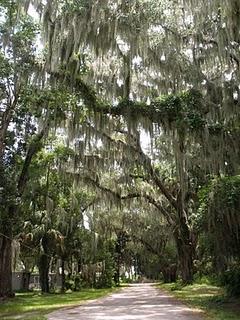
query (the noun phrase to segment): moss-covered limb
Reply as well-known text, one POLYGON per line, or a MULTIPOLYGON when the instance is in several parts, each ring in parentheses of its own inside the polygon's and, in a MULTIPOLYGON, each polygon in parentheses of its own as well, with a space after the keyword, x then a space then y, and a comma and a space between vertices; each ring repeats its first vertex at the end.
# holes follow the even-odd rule
POLYGON ((77 97, 83 101, 89 113, 97 127, 106 127, 106 123, 109 123, 111 116, 118 118, 123 116, 130 128, 135 128, 140 124, 147 124, 150 130, 151 125, 157 122, 161 128, 169 133, 173 134, 177 133, 186 139, 186 143, 190 143, 195 142, 200 143, 204 151, 201 155, 202 161, 208 169, 213 167, 215 173, 220 170, 225 172, 226 167, 224 161, 230 162, 227 155, 235 153, 237 158, 238 133, 239 131, 237 127, 239 122, 237 119, 231 119, 222 123, 215 120, 211 120, 211 115, 206 113, 208 112, 205 102, 199 91, 193 90, 163 97, 155 100, 149 106, 145 103, 125 100, 121 101, 117 106, 105 103, 98 98, 96 92, 79 77, 73 81, 65 74, 55 76, 60 80, 68 87, 73 88, 77 97), (221 159, 221 165, 218 164, 221 159))
POLYGON ((7 105, 6 109, 1 116, 0 136, 0 158, 3 155, 5 147, 5 142, 8 128, 14 111, 17 105, 18 101, 18 97, 16 96, 15 95, 13 103, 7 105))
POLYGON ((81 97, 84 101, 85 105, 93 110, 105 112, 108 111, 107 105, 102 104, 98 99, 96 93, 93 88, 92 88, 84 82, 81 78, 82 77, 77 77, 75 81, 75 89, 78 94, 79 92, 81 97))
POLYGON ((139 141, 136 141, 136 140, 132 138, 133 142, 135 140, 135 144, 131 143, 127 143, 120 139, 115 139, 110 136, 103 131, 100 131, 90 124, 88 124, 89 127, 94 131, 95 131, 101 136, 105 139, 107 139, 111 144, 116 146, 121 150, 123 150, 127 152, 127 154, 136 155, 137 157, 138 158, 134 157, 144 168, 146 172, 146 175, 149 177, 148 180, 152 180, 159 190, 162 193, 172 206, 173 208, 177 210, 177 201, 175 198, 167 188, 164 184, 156 169, 155 169, 149 156, 146 155, 142 150, 139 141))
POLYGON ((95 188, 97 188, 107 194, 111 195, 116 201, 117 202, 119 202, 130 199, 139 198, 145 199, 148 203, 152 204, 154 207, 158 209, 160 213, 164 216, 169 223, 172 223, 172 217, 171 212, 167 211, 161 204, 160 201, 158 201, 151 196, 143 192, 138 192, 138 191, 126 194, 122 194, 107 187, 102 185, 101 184, 97 179, 93 179, 92 177, 88 176, 84 176, 83 179, 86 183, 91 185, 95 188))
POLYGON ((158 209, 160 213, 164 216, 169 224, 170 225, 174 224, 175 218, 171 211, 170 209, 170 211, 166 209, 165 208, 165 207, 160 204, 161 203, 152 197, 152 196, 145 194, 144 193, 143 198, 144 198, 151 204, 158 209))
POLYGON ((137 121, 141 118, 148 118, 151 122, 176 127, 184 126, 192 130, 202 128, 205 123, 204 117, 205 111, 203 104, 203 98, 200 92, 196 90, 190 90, 186 92, 175 95, 172 94, 167 96, 163 96, 153 101, 149 104, 142 102, 124 99, 116 106, 112 106, 99 100, 95 91, 80 78, 76 78, 76 82, 75 89, 83 99, 86 106, 96 112, 106 113, 114 115, 123 116, 130 121, 133 120, 137 121))
MULTIPOLYGON (((98 98, 96 91, 92 87, 82 80, 79 76, 74 79, 65 73, 54 73, 53 75, 57 80, 62 82, 66 88, 73 90, 77 98, 83 101, 85 106, 89 111, 91 113, 95 113, 99 118, 102 115, 123 116, 128 124, 139 124, 148 123, 147 127, 150 128, 153 123, 159 124, 164 130, 172 132, 176 130, 180 133, 187 133, 191 135, 193 134, 199 141, 201 137, 205 136, 205 129, 209 129, 209 134, 215 133, 223 130, 227 131, 231 130, 232 124, 227 122, 222 124, 217 120, 212 120, 207 106, 209 104, 198 90, 193 89, 173 95, 172 94, 155 99, 149 104, 142 102, 124 99, 115 106, 105 102, 98 98)), ((232 122, 231 118, 228 122, 232 122)))
POLYGON ((33 139, 32 143, 30 144, 24 161, 22 170, 19 177, 18 184, 17 188, 18 188, 19 195, 22 195, 26 186, 27 180, 28 178, 29 168, 31 164, 33 157, 40 151, 42 147, 42 143, 41 143, 44 137, 47 133, 49 128, 48 127, 49 124, 43 128, 33 139))
POLYGON ((163 254, 164 249, 166 245, 167 241, 166 239, 162 239, 160 248, 155 248, 154 245, 145 239, 143 237, 132 234, 134 235, 131 236, 134 241, 139 242, 144 246, 147 250, 155 255, 156 255, 161 258, 163 254))
POLYGON ((91 178, 93 177, 88 176, 84 176, 83 179, 86 183, 90 184, 95 187, 99 188, 101 190, 105 193, 111 194, 114 197, 119 200, 125 200, 130 199, 137 198, 141 197, 141 194, 137 192, 130 193, 125 195, 121 195, 121 194, 111 189, 100 184, 100 182, 96 179, 91 178))
POLYGON ((170 124, 175 122, 177 126, 179 121, 184 121, 185 125, 192 120, 195 111, 195 116, 199 118, 199 122, 198 127, 202 125, 204 121, 200 122, 200 118, 206 113, 201 93, 197 90, 192 89, 188 91, 177 94, 172 94, 160 97, 154 100, 149 105, 148 103, 125 99, 121 100, 116 106, 105 102, 100 99, 93 87, 89 85, 83 80, 81 76, 74 77, 64 71, 62 72, 51 72, 52 77, 63 83, 63 85, 72 90, 83 100, 86 107, 91 111, 119 116, 124 116, 125 118, 130 120, 142 118, 148 118, 152 122, 161 124, 166 123, 170 124))

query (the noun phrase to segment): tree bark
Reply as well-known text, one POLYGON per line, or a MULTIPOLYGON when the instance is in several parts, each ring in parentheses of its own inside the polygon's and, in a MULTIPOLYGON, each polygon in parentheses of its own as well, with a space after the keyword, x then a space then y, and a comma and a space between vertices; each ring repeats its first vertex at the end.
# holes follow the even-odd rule
POLYGON ((184 243, 181 242, 183 241, 179 241, 177 245, 178 249, 178 251, 180 266, 182 280, 184 284, 191 284, 193 281, 193 267, 192 250, 191 245, 184 243))
MULTIPOLYGON (((12 289, 12 262, 11 264, 12 258, 12 248, 11 246, 12 240, 4 236, 0 236, 0 297, 10 297, 14 296, 12 289)), ((3 231, 5 235, 10 236, 11 236, 11 227, 10 225, 6 227, 4 231, 3 231)))
MULTIPOLYGON (((42 147, 41 145, 41 141, 45 135, 45 131, 46 129, 44 128, 35 136, 33 141, 29 146, 24 162, 20 176, 19 176, 17 188, 20 196, 22 195, 25 189, 27 182, 28 178, 29 168, 31 164, 33 157, 40 151, 42 147)), ((48 126, 47 124, 46 128, 48 126)))
POLYGON ((78 261, 78 267, 77 271, 78 269, 78 273, 79 275, 82 271, 83 261, 82 263, 82 258, 79 258, 78 261))
MULTIPOLYGON (((11 250, 12 238, 12 220, 16 217, 17 213, 17 206, 10 206, 6 210, 8 214, 6 218, 2 224, 1 230, 3 235, 0 235, 0 296, 13 296, 12 285, 12 254, 11 250)), ((47 131, 49 124, 49 120, 47 120, 46 125, 39 134, 36 135, 34 141, 30 144, 23 166, 22 171, 19 177, 17 187, 18 193, 17 197, 21 197, 25 189, 27 183, 28 177, 29 168, 31 164, 33 157, 41 150, 41 146, 40 142, 45 135, 47 131)), ((0 157, 3 150, 5 149, 0 149, 0 157)), ((1 142, 0 144, 0 148, 2 148, 1 142)))
POLYGON ((22 277, 22 290, 25 291, 29 291, 30 280, 31 274, 29 271, 24 271, 22 277))
POLYGON ((12 227, 12 220, 15 215, 16 207, 9 207, 7 211, 7 216, 5 220, 4 218, 2 224, 1 222, 0 237, 0 297, 13 297, 14 295, 12 288, 12 236, 13 232, 12 227))
POLYGON ((65 290, 65 262, 63 258, 61 260, 61 291, 64 292, 65 290))
POLYGON ((119 286, 120 282, 120 268, 118 264, 114 274, 114 281, 116 286, 119 286))
POLYGON ((177 276, 177 268, 176 264, 172 264, 172 265, 167 266, 162 269, 162 272, 164 280, 165 283, 169 283, 176 282, 177 276))
POLYGON ((48 256, 44 253, 40 256, 39 263, 39 269, 40 283, 41 289, 43 293, 48 293, 50 292, 49 281, 49 274, 50 260, 51 260, 49 256, 48 256))
POLYGON ((9 125, 11 120, 18 101, 18 94, 16 94, 16 95, 13 102, 8 104, 6 109, 3 113, 2 118, 0 129, 0 157, 2 157, 4 153, 5 147, 5 142, 8 129, 9 125))
POLYGON ((177 248, 179 262, 180 264, 180 269, 182 280, 184 284, 191 284, 193 280, 193 245, 191 241, 191 236, 190 232, 189 227, 184 217, 181 217, 179 221, 179 226, 178 230, 175 231, 174 236, 177 248))
POLYGON ((123 53, 124 69, 124 78, 125 82, 124 83, 124 87, 123 98, 128 100, 130 99, 131 87, 131 63, 130 52, 129 55, 125 56, 123 53))

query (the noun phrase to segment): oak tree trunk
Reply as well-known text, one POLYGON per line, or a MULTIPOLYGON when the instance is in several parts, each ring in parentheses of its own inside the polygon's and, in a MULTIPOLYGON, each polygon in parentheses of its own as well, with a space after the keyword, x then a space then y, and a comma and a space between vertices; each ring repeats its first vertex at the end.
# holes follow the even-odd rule
POLYGON ((167 267, 163 268, 162 272, 164 281, 165 283, 169 283, 176 282, 177 276, 177 268, 176 264, 173 264, 167 267))
POLYGON ((64 292, 65 290, 65 262, 63 258, 61 260, 61 291, 64 292))
POLYGON ((175 239, 178 253, 178 257, 180 266, 180 270, 182 279, 185 284, 189 284, 192 283, 193 279, 193 245, 191 240, 191 236, 188 224, 187 225, 186 219, 182 216, 179 221, 179 228, 174 234, 175 239))
POLYGON ((50 257, 43 253, 40 257, 39 262, 39 269, 40 283, 41 289, 43 293, 48 293, 50 292, 49 281, 49 273, 50 261, 50 257))
POLYGON ((29 287, 30 283, 31 273, 27 271, 24 271, 22 277, 22 286, 21 286, 23 291, 29 291, 29 287))
MULTIPOLYGON (((12 243, 11 239, 7 238, 4 236, 0 236, 0 297, 10 297, 14 295, 12 289, 12 249, 11 247, 12 243)), ((3 234, 7 235, 8 231, 7 233, 5 228, 5 233, 3 234)), ((9 225, 7 229, 9 229, 9 225)))
POLYGON ((0 224, 0 232, 1 230, 0 239, 0 297, 10 297, 14 296, 14 294, 12 288, 12 232, 12 220, 14 216, 15 211, 15 207, 10 207, 6 210, 7 212, 7 217, 2 220, 5 222, 0 224))

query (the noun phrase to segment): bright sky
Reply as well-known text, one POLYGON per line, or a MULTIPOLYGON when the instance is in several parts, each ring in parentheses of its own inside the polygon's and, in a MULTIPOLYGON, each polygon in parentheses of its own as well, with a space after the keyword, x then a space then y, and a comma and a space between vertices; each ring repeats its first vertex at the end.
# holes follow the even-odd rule
POLYGON ((35 9, 32 4, 30 4, 28 12, 30 16, 32 16, 33 19, 38 20, 39 20, 39 15, 35 9))

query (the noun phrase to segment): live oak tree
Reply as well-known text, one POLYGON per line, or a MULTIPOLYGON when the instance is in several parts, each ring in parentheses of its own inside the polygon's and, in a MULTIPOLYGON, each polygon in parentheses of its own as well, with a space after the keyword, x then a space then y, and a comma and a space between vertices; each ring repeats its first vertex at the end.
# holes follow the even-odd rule
MULTIPOLYGON (((135 117, 147 127, 151 127, 151 123, 157 123, 172 139, 175 157, 177 178, 180 188, 177 200, 162 189, 165 196, 176 211, 180 221, 181 237, 177 236, 179 243, 180 257, 187 256, 182 264, 188 272, 184 277, 186 282, 192 279, 192 258, 191 237, 188 225, 189 214, 186 199, 189 199, 189 182, 188 169, 194 165, 187 157, 189 143, 199 144, 199 156, 207 171, 218 174, 230 170, 235 171, 238 154, 238 132, 235 127, 239 117, 237 109, 239 98, 237 82, 239 78, 239 41, 237 16, 239 12, 239 6, 235 0, 226 7, 223 2, 210 2, 205 6, 198 2, 133 1, 130 7, 130 2, 93 1, 89 3, 84 2, 58 3, 58 1, 48 1, 41 11, 45 38, 49 48, 47 68, 49 72, 58 73, 60 69, 76 90, 80 92, 87 106, 99 113, 109 113, 123 115, 128 118, 129 126, 133 128, 135 117), (77 77, 81 72, 81 68, 86 55, 91 62, 91 58, 95 63, 87 62, 89 70, 85 79, 96 85, 96 89, 106 98, 117 99, 119 95, 127 100, 112 108, 108 104, 102 105, 84 83, 77 77), (164 92, 171 93, 184 90, 190 87, 201 91, 204 99, 196 99, 196 93, 179 99, 174 94, 164 103, 153 100, 150 105, 128 101, 133 97, 137 99, 141 98, 146 100, 164 92), (215 140, 216 130, 221 134, 215 140), (110 67, 111 77, 107 73, 110 67), (104 37, 107 31, 108 37, 104 37), (195 11, 196 6, 199 10, 195 11)), ((107 121, 107 117, 103 117, 101 122, 107 121)))

